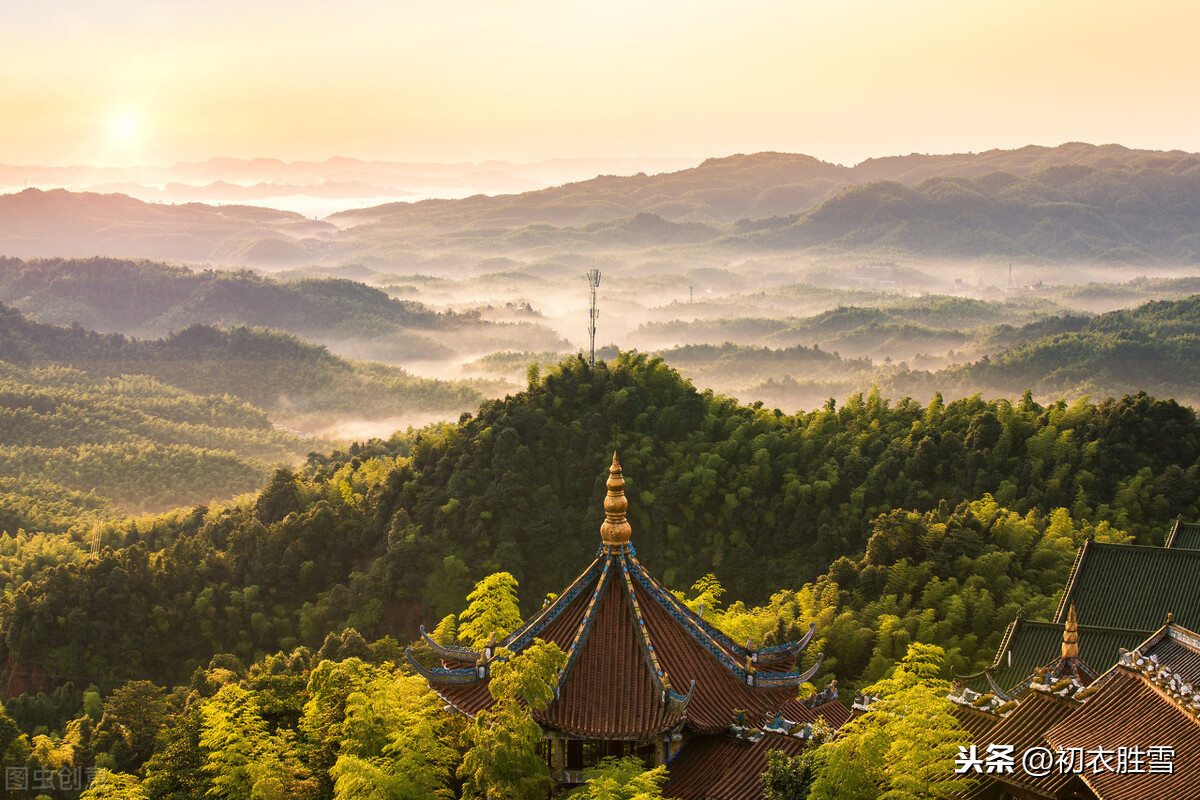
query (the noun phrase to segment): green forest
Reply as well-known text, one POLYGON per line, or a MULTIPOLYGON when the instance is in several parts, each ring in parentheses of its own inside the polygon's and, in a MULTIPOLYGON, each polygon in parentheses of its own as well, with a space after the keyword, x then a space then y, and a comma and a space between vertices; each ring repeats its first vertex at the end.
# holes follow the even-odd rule
MULTIPOLYGON (((1083 539, 1159 545, 1176 516, 1200 517, 1200 423, 1192 409, 1140 393, 1098 401, 985 400, 982 396, 888 400, 879 388, 796 415, 699 390, 659 358, 624 351, 591 367, 580 357, 528 373, 524 391, 484 403, 459 420, 310 456, 296 468, 276 468, 258 494, 136 519, 91 514, 102 502, 41 457, 45 504, 6 505, 0 657, 12 688, 0 726, 6 765, 105 771, 94 797, 330 797, 387 796, 520 796, 546 777, 516 750, 506 776, 488 770, 476 747, 495 749, 497 730, 518 750, 527 717, 519 708, 554 655, 515 664, 491 728, 447 715, 399 661, 422 623, 446 644, 470 635, 472 587, 492 575, 508 572, 517 588, 508 616, 526 616, 583 572, 598 547, 607 464, 616 450, 624 468, 634 546, 647 569, 735 639, 790 640, 816 621, 819 639, 807 651, 827 656, 814 682, 929 699, 932 674, 966 673, 991 662, 1004 627, 1019 613, 1048 616, 1083 539)), ((46 425, 81 425, 87 414, 68 410, 76 368, 16 366, 9 381, 56 374, 63 390, 5 403, 13 417, 62 408, 46 425)), ((258 412, 231 394, 220 404, 182 407, 253 430, 258 412)), ((1110 322, 1116 329, 1173 318, 1179 310, 1166 307, 1110 322)), ((615 762, 621 780, 653 791, 658 777, 615 762)), ((844 768, 831 744, 817 771, 844 768)), ((899 762, 871 779, 880 786, 906 770, 899 762)), ((128 431, 151 430, 154 421, 130 415, 128 431)), ((5 449, 9 459, 20 456, 32 441, 5 449)), ((167 452, 146 473, 171 468, 167 452)), ((261 448, 276 446, 264 427, 261 448)))
POLYGON ((341 419, 382 420, 424 413, 454 415, 478 405, 488 382, 450 382, 418 378, 397 367, 349 361, 288 334, 260 328, 221 329, 197 324, 161 339, 146 340, 31 322, 16 310, 0 305, 0 472, 5 503, 4 531, 64 531, 114 511, 141 513, 222 500, 262 487, 277 466, 302 464, 308 453, 333 448, 333 439, 302 435, 300 431, 334 432, 341 419), (63 502, 61 514, 72 519, 70 526, 40 522, 44 507, 63 502))

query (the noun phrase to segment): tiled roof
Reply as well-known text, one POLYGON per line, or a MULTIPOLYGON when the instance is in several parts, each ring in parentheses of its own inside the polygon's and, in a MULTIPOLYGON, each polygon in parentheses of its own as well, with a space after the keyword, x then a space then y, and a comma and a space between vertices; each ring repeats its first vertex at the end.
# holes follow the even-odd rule
POLYGON ((1090 752, 1100 748, 1115 752, 1119 748, 1139 747, 1145 753, 1150 747, 1167 746, 1174 748, 1172 774, 1121 774, 1111 771, 1087 769, 1081 777, 1103 800, 1143 800, 1147 798, 1200 798, 1200 723, 1193 714, 1183 709, 1160 688, 1145 676, 1124 667, 1117 667, 1106 677, 1103 688, 1074 713, 1049 729, 1045 737, 1053 749, 1078 747, 1090 752))
POLYGON ((958 721, 961 728, 971 734, 971 741, 978 742, 985 738, 991 729, 1000 722, 1001 718, 995 714, 985 711, 978 710, 959 703, 954 703, 951 709, 951 713, 958 721))
POLYGON ((583 643, 576 662, 561 684, 560 697, 544 712, 535 713, 535 718, 546 727, 585 738, 596 739, 644 739, 675 726, 681 720, 682 712, 673 710, 661 701, 661 687, 656 686, 641 649, 633 616, 625 612, 623 593, 618 581, 610 581, 605 590, 590 633, 583 643))
POLYGON ((805 740, 780 734, 766 733, 754 743, 721 736, 710 735, 693 738, 668 764, 669 777, 663 788, 663 797, 681 800, 757 800, 762 797, 761 775, 767 769, 767 752, 777 750, 794 757, 802 752, 806 744, 805 740))
MULTIPOLYGON (((640 583, 634 588, 644 610, 647 626, 653 631, 653 639, 659 649, 660 660, 666 672, 671 676, 673 685, 695 681, 696 691, 686 711, 688 727, 698 732, 716 733, 732 722, 738 710, 748 710, 750 720, 779 708, 796 696, 798 683, 785 682, 774 688, 759 686, 751 687, 734 673, 688 631, 676 623, 666 608, 650 599, 640 583)), ((757 675, 760 681, 775 673, 764 672, 757 675)))
MULTIPOLYGON (((799 723, 813 723, 819 717, 823 718, 834 731, 839 728, 851 719, 853 715, 847 707, 835 699, 816 705, 810 705, 804 700, 793 698, 777 710, 778 715, 785 719, 799 723)), ((762 724, 769 724, 776 714, 772 713, 762 718, 762 724)))
POLYGON ((477 653, 464 648, 446 647, 426 637, 427 644, 443 659, 440 668, 419 664, 409 650, 409 660, 447 702, 472 717, 493 702, 487 687, 498 647, 518 653, 537 638, 553 642, 567 653, 568 661, 559 675, 555 701, 534 715, 543 726, 581 738, 607 740, 643 740, 683 724, 696 733, 718 733, 734 722, 740 710, 753 720, 780 708, 794 698, 799 685, 810 679, 819 667, 820 659, 802 674, 795 669, 795 657, 811 640, 815 627, 800 641, 760 650, 737 644, 684 605, 643 569, 630 543, 621 471, 615 456, 609 481, 603 544, 594 562, 559 597, 508 636, 477 653))
MULTIPOLYGON (((1046 747, 1045 735, 1048 730, 1080 708, 1080 703, 1038 691, 1032 691, 1024 696, 1017 707, 975 742, 981 752, 988 744, 1013 745, 1013 752, 1019 755, 1031 747, 1046 747)), ((1054 797, 1057 791, 1070 782, 1072 776, 1052 772, 1043 778, 1033 778, 1019 769, 1011 774, 991 776, 996 780, 1044 797, 1054 797)))
POLYGON ((1184 522, 1180 519, 1177 520, 1167 538, 1165 546, 1168 548, 1200 550, 1200 522, 1184 522))
POLYGON ((1093 626, 1152 632, 1165 623, 1168 613, 1173 613, 1175 621, 1190 628, 1200 627, 1200 593, 1195 588, 1200 585, 1200 550, 1103 543, 1087 540, 1080 550, 1054 621, 1064 623, 1069 605, 1074 603, 1080 619, 1093 626))
MULTIPOLYGON (((988 678, 1007 695, 1020 695, 1028 688, 1028 679, 1036 669, 1056 665, 1061 658, 1064 623, 1037 622, 1018 617, 1009 625, 992 666, 987 671, 966 679, 967 686, 978 693, 994 692, 988 678)), ((1138 630, 1127 630, 1086 625, 1078 625, 1079 659, 1100 675, 1116 663, 1121 649, 1132 649, 1146 640, 1154 629, 1138 630)), ((1087 619, 1080 613, 1080 619, 1087 619)))
POLYGON ((1169 624, 1155 634, 1136 650, 1148 658, 1152 657, 1160 665, 1168 667, 1187 681, 1193 683, 1200 683, 1200 636, 1175 624, 1169 624))

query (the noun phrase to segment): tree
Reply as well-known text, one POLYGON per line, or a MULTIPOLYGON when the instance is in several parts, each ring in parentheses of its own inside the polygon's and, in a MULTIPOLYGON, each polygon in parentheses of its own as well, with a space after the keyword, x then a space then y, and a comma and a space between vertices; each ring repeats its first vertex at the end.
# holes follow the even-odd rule
POLYGON ((642 761, 634 756, 619 759, 605 758, 595 767, 584 771, 585 784, 568 795, 569 800, 662 800, 661 787, 668 777, 666 766, 660 766, 646 771, 642 761))
POLYGON ((939 677, 946 654, 940 647, 915 642, 890 676, 867 688, 867 694, 878 699, 868 713, 843 726, 837 737, 816 750, 817 774, 808 796, 813 800, 865 800, 878 797, 890 800, 923 800, 927 798, 947 798, 970 787, 970 780, 955 777, 954 762, 959 747, 969 739, 950 712, 949 683, 939 677))
POLYGON ((761 775, 764 800, 805 800, 808 796, 814 776, 814 751, 810 749, 793 758, 778 750, 772 750, 767 753, 767 770, 761 775))
POLYGON ((209 796, 231 800, 277 800, 316 797, 317 783, 295 754, 294 736, 290 730, 271 733, 261 715, 254 694, 236 684, 227 684, 201 707, 202 724, 199 742, 205 754, 204 772, 211 782, 209 796))
POLYGON ((477 583, 474 589, 467 597, 469 606, 459 617, 459 635, 470 641, 475 649, 482 649, 493 635, 499 640, 522 624, 517 595, 518 582, 509 572, 499 572, 489 575, 477 583))
POLYGON ((136 776, 124 773, 112 772, 106 769, 99 769, 89 786, 80 796, 80 800, 148 800, 149 796, 136 776))
POLYGON ((335 781, 335 800, 420 800, 433 797, 448 798, 453 796, 447 787, 451 764, 457 755, 446 741, 447 720, 441 709, 441 703, 419 676, 398 676, 379 668, 366 684, 347 698, 345 709, 344 734, 336 763, 330 773, 335 781))
POLYGON ((537 750, 542 730, 529 711, 545 709, 553 699, 559 671, 565 666, 566 656, 557 645, 537 640, 515 657, 502 647, 493 662, 489 690, 496 702, 491 708, 481 712, 463 735, 469 747, 457 774, 464 781, 463 797, 493 800, 518 800, 547 795, 550 779, 548 766, 537 750))

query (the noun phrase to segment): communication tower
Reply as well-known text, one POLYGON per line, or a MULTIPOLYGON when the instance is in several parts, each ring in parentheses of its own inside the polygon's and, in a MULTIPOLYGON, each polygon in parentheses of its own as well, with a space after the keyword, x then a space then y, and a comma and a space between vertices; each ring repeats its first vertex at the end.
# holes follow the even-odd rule
POLYGON ((590 356, 589 363, 593 368, 595 364, 595 347, 596 321, 598 317, 597 298, 597 289, 600 282, 601 274, 599 270, 593 268, 587 274, 587 278, 589 283, 590 301, 590 316, 589 325, 590 347, 590 356))

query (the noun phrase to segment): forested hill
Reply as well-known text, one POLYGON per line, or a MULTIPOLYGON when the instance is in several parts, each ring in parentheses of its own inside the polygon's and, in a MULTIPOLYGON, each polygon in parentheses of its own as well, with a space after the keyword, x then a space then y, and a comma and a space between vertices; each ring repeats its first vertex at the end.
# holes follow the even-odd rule
POLYGON ((334 440, 297 434, 335 433, 341 424, 372 424, 390 429, 433 418, 451 418, 480 404, 482 384, 417 378, 397 367, 348 361, 284 332, 239 327, 231 330, 196 325, 162 339, 142 340, 32 322, 16 310, 0 305, 0 506, 0 531, 75 531, 98 511, 146 512, 225 499, 261 488, 277 464, 300 464, 307 453, 332 447, 334 440))
POLYGON ((197 323, 259 326, 285 330, 307 338, 330 337, 364 337, 408 328, 429 329, 454 322, 414 302, 393 299, 378 289, 345 279, 312 279, 289 282, 276 281, 249 271, 194 270, 160 263, 109 258, 20 260, 0 257, 0 301, 34 312, 40 321, 61 324, 77 323, 88 329, 157 336, 197 323))
POLYGON ((919 155, 870 159, 850 168, 801 154, 767 152, 711 158, 694 168, 656 175, 604 176, 536 191, 491 197, 481 195, 461 200, 431 200, 414 203, 395 203, 333 215, 328 220, 344 226, 378 222, 380 227, 424 234, 465 229, 506 228, 535 224, 575 226, 608 221, 644 213, 670 220, 719 224, 799 213, 811 208, 848 186, 889 180, 912 186, 933 177, 976 178, 995 172, 1023 176, 1072 165, 1089 169, 1139 169, 1153 163, 1189 158, 1189 153, 1134 150, 1115 145, 1097 146, 1071 142, 1057 147, 1030 146, 1014 150, 995 150, 977 154, 919 155))
POLYGON ((199 395, 233 395, 295 425, 307 417, 377 419, 419 412, 445 411, 449 417, 478 404, 483 396, 477 387, 465 381, 451 382, 420 378, 395 367, 349 361, 287 333, 260 328, 239 327, 227 330, 196 324, 161 339, 141 340, 89 331, 77 325, 67 328, 32 322, 16 310, 0 305, 0 360, 21 364, 70 366, 98 378, 141 374, 199 395))
POLYGON ((520 195, 395 205, 343 215, 342 224, 356 224, 340 235, 341 246, 377 254, 398 248, 419 234, 423 248, 440 249, 486 244, 495 252, 510 252, 545 246, 595 248, 648 246, 646 231, 662 231, 660 244, 707 242, 736 252, 765 250, 878 253, 957 258, 990 256, 1063 262, 1143 263, 1158 261, 1193 263, 1200 251, 1195 232, 1200 216, 1200 158, 1191 154, 1138 152, 1065 145, 1035 156, 1022 150, 912 162, 877 162, 859 172, 797 156, 769 153, 712 160, 692 170, 654 177, 606 178, 520 195))
POLYGON ((910 380, 911 376, 897 376, 895 383, 911 392, 918 384, 950 390, 1005 394, 1031 387, 1038 395, 1118 395, 1137 387, 1158 395, 1177 397, 1181 402, 1200 403, 1200 294, 1179 301, 1155 301, 1137 307, 1110 312, 1088 319, 1068 316, 1051 318, 1020 327, 1000 326, 987 333, 983 345, 996 347, 992 355, 974 363, 943 370, 921 380, 910 380))
POLYGON ((969 582, 974 598, 947 617, 941 637, 955 636, 966 666, 979 658, 1018 607, 1043 608, 1069 567, 1071 554, 1086 531, 1126 531, 1145 544, 1157 544, 1176 515, 1197 516, 1200 493, 1200 425, 1193 410, 1142 395, 1096 403, 989 402, 976 397, 947 404, 856 395, 844 406, 791 416, 700 392, 657 359, 625 353, 609 364, 568 360, 513 397, 484 403, 475 417, 311 460, 295 474, 283 470, 250 505, 104 529, 107 550, 97 561, 47 568, 16 589, 0 613, 9 653, 20 663, 46 666, 53 674, 94 676, 107 682, 146 675, 177 681, 218 651, 248 658, 301 644, 317 646, 326 632, 350 625, 371 638, 386 633, 410 639, 418 622, 432 623, 461 609, 473 581, 501 569, 517 575, 527 612, 567 585, 592 558, 598 543, 606 465, 616 449, 625 467, 634 545, 647 566, 671 587, 684 588, 706 573, 715 573, 733 598, 756 602, 825 574, 846 586, 861 567, 858 589, 819 595, 820 607, 855 609, 827 631, 832 643, 860 642, 866 654, 844 654, 857 673, 871 656, 872 637, 915 605, 906 637, 919 634, 924 607, 969 582), (926 548, 939 560, 918 569, 907 559, 926 548), (81 631, 107 632, 79 647, 81 631), (934 579, 941 594, 924 594, 934 579))
POLYGON ((480 320, 479 315, 436 312, 416 301, 395 299, 379 289, 357 281, 340 278, 310 278, 293 281, 278 280, 246 270, 197 270, 154 262, 108 258, 23 260, 0 257, 0 300, 43 322, 63 325, 78 324, 87 329, 154 338, 198 324, 273 328, 332 347, 354 358, 377 361, 446 358, 467 340, 471 347, 558 347, 566 344, 547 327, 529 323, 518 325, 480 320))

